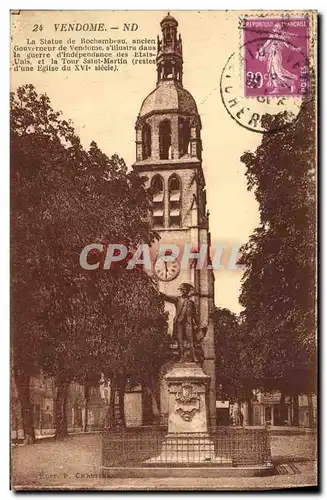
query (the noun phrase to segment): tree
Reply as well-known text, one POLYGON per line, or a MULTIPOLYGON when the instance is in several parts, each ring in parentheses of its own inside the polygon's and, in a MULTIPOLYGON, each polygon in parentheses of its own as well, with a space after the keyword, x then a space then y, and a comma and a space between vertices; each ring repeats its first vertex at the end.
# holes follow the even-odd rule
POLYGON ((221 389, 219 396, 220 399, 239 402, 251 400, 252 396, 253 382, 251 355, 242 322, 240 317, 230 311, 229 309, 216 307, 212 316, 214 328, 215 354, 216 364, 216 380, 221 389))
POLYGON ((264 134, 261 143, 254 154, 246 151, 240 160, 245 164, 248 190, 253 190, 259 205, 260 223, 242 250, 241 263, 245 266, 240 301, 244 308, 244 322, 250 345, 253 349, 253 361, 257 375, 267 390, 281 390, 283 399, 285 394, 295 395, 314 390, 316 375, 315 303, 316 289, 315 283, 316 229, 315 174, 316 148, 315 102, 309 96, 302 104, 298 117, 291 125, 283 126, 285 115, 267 116, 263 120, 267 130, 279 128, 278 132, 264 134))
POLYGON ((26 442, 34 442, 33 418, 29 391, 30 379, 38 370, 38 356, 40 352, 40 343, 42 336, 42 323, 40 319, 47 280, 42 276, 48 247, 45 232, 40 229, 45 227, 47 215, 44 205, 51 186, 51 175, 45 175, 45 166, 51 173, 52 161, 56 156, 64 153, 63 139, 69 140, 73 138, 73 131, 69 123, 59 119, 59 114, 52 111, 47 96, 38 96, 32 86, 18 88, 16 94, 11 94, 11 267, 11 291, 12 363, 21 406, 25 438, 26 442))
MULTIPOLYGON (((108 312, 108 322, 111 334, 104 336, 101 341, 101 353, 98 357, 98 361, 107 380, 111 381, 111 393, 118 391, 119 398, 120 422, 123 426, 125 421, 124 408, 124 395, 127 382, 131 387, 142 384, 152 387, 158 379, 162 365, 169 359, 170 353, 169 347, 170 343, 167 333, 167 317, 164 311, 164 303, 156 288, 152 278, 142 270, 131 271, 124 269, 119 269, 116 274, 116 282, 119 292, 111 296, 108 312)), ((113 425, 114 411, 113 407, 114 399, 112 395, 111 404, 109 410, 111 425, 113 425)))

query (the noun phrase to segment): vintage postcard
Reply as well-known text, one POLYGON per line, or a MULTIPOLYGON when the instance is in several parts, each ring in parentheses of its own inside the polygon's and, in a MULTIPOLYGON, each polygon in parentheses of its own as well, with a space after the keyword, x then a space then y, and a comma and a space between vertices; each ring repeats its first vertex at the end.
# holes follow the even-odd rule
POLYGON ((317 126, 317 11, 79 11, 11 10, 10 162, 11 166, 11 488, 15 490, 260 490, 317 487, 317 339, 316 330, 317 126))

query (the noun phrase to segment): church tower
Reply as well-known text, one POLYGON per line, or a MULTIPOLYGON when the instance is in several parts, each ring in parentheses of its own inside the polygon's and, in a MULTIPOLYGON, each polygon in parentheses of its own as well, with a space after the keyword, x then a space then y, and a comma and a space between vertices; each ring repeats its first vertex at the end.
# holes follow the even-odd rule
MULTIPOLYGON (((203 365, 204 372, 211 377, 209 404, 210 425, 215 426, 216 416, 215 364, 213 330, 211 317, 214 307, 214 273, 205 265, 200 269, 196 269, 196 260, 185 268, 182 263, 182 258, 185 252, 199 252, 201 245, 210 246, 209 219, 206 210, 206 200, 205 183, 202 164, 201 121, 194 98, 183 86, 183 59, 181 35, 177 33, 178 22, 169 14, 160 22, 162 34, 157 43, 157 78, 156 87, 143 101, 136 123, 136 160, 133 167, 139 174, 148 178, 148 187, 152 188, 153 195, 152 206, 152 221, 154 229, 160 234, 160 240, 155 246, 166 244, 178 246, 180 253, 176 260, 167 266, 157 257, 152 270, 159 280, 160 291, 169 295, 179 295, 178 288, 184 282, 192 284, 197 292, 194 298, 200 325, 207 328, 207 333, 203 343, 205 358, 203 365)), ((167 412, 166 390, 161 393, 161 413, 167 412)), ((166 304, 170 316, 169 327, 172 335, 172 322, 174 315, 174 305, 166 304)))

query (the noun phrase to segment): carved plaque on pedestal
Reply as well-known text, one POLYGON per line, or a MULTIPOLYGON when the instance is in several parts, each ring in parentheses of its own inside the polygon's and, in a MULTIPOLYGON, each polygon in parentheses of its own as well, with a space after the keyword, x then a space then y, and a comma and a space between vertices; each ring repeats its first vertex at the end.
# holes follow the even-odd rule
POLYGON ((208 429, 207 408, 207 389, 210 378, 205 374, 200 366, 196 363, 179 363, 174 365, 173 369, 164 376, 168 384, 169 402, 168 433, 207 433, 208 429))
POLYGON ((181 385, 181 391, 177 393, 175 398, 177 403, 176 412, 187 422, 191 420, 196 412, 200 411, 200 397, 198 393, 192 384, 187 383, 181 385))

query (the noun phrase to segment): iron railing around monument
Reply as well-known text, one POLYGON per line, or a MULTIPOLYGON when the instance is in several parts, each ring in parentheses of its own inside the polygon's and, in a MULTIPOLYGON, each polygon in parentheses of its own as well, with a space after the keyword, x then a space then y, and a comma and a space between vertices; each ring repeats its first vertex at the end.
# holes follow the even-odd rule
POLYGON ((167 429, 163 428, 149 429, 142 429, 110 430, 103 433, 102 461, 104 467, 140 467, 177 465, 182 466, 224 466, 235 467, 266 466, 271 464, 271 452, 269 435, 266 429, 258 429, 227 427, 219 427, 209 434, 195 433, 184 435, 167 435, 167 429))

